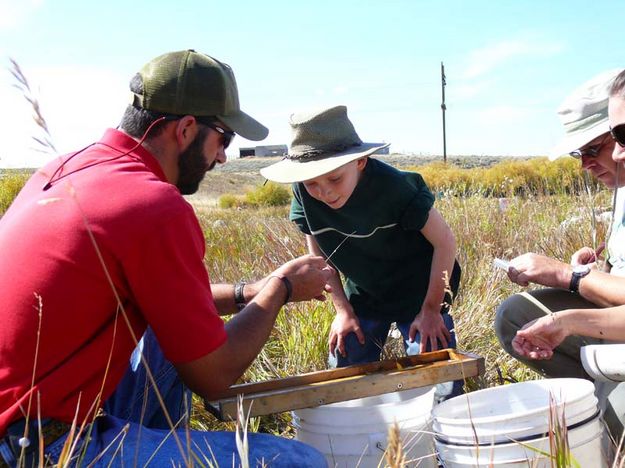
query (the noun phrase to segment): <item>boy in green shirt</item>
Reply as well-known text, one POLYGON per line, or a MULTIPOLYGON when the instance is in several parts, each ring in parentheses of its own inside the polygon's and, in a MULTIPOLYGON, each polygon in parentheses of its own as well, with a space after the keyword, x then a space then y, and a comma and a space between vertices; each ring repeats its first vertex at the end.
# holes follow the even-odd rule
MULTIPOLYGON (((349 119, 345 106, 338 106, 315 113, 291 116, 293 139, 289 155, 283 160, 260 171, 265 178, 282 183, 293 183, 294 197, 289 218, 305 233, 309 252, 327 258, 345 278, 344 288, 338 271, 331 279, 331 298, 336 310, 329 337, 330 354, 338 367, 378 360, 391 325, 394 321, 403 336, 410 354, 455 346, 453 318, 447 313, 452 299, 446 288, 447 282, 454 296, 457 291, 461 269, 455 260, 456 248, 454 235, 438 211, 433 206, 434 198, 420 175, 414 172, 403 172, 368 156, 389 145, 362 143, 349 119)), ((461 393, 461 381, 452 393, 461 393)))

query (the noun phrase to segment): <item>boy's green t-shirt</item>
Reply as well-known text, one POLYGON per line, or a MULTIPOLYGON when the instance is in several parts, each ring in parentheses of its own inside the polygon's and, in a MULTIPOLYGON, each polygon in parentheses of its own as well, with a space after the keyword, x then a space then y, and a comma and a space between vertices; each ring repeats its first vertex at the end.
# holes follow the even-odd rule
POLYGON ((293 185, 294 198, 291 205, 290 218, 302 232, 313 235, 325 256, 332 256, 330 261, 345 277, 344 289, 349 300, 358 316, 396 321, 412 321, 420 309, 428 289, 433 247, 420 231, 426 222, 435 199, 419 173, 400 171, 378 160, 370 158, 352 195, 344 206, 335 210, 310 196, 301 182, 293 185))

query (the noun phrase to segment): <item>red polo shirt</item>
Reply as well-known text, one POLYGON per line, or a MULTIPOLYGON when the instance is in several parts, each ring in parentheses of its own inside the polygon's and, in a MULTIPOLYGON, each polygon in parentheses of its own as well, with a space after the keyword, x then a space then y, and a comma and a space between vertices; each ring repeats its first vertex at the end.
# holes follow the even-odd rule
POLYGON ((137 338, 151 325, 167 358, 174 362, 192 361, 216 349, 226 340, 224 325, 215 308, 204 263, 205 241, 195 213, 174 185, 168 182, 155 158, 124 133, 109 128, 101 141, 73 157, 65 156, 54 161, 34 174, 0 222, 0 437, 11 422, 22 417, 30 406, 30 414, 71 422, 78 411, 80 422, 111 395, 124 373, 137 338), (61 171, 52 176, 62 160, 66 161, 61 171), (53 182, 48 190, 42 190, 51 177, 53 182))

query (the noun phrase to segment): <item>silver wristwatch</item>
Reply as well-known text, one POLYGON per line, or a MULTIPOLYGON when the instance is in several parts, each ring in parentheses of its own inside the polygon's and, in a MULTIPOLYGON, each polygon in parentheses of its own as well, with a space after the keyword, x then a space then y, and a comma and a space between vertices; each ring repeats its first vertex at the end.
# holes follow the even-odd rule
POLYGON ((572 274, 569 286, 569 290, 572 292, 578 292, 579 288, 579 284, 581 279, 589 274, 591 270, 588 265, 577 265, 573 267, 572 274))

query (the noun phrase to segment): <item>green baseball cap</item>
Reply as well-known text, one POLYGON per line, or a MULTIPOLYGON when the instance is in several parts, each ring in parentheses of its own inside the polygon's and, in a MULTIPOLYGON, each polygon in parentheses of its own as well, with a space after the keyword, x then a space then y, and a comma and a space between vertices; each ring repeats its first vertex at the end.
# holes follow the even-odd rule
POLYGON ((227 65, 214 58, 191 49, 163 54, 147 63, 138 74, 142 82, 142 92, 133 92, 133 106, 166 114, 199 116, 214 116, 244 138, 256 141, 264 139, 268 134, 267 128, 240 109, 237 85, 232 69, 227 65))

